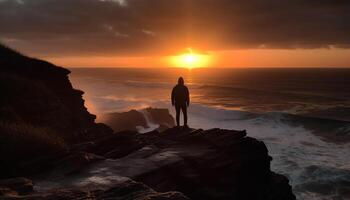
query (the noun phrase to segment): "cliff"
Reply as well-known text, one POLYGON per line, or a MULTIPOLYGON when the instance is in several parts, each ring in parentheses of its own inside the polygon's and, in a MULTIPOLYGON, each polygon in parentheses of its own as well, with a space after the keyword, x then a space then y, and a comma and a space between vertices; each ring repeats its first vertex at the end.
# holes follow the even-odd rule
MULTIPOLYGON (((82 92, 73 88, 68 78, 69 71, 46 62, 24 56, 5 47, 0 46, 0 79, 2 95, 0 106, 1 113, 0 124, 0 157, 1 161, 0 178, 0 195, 2 199, 137 199, 211 199, 216 200, 229 199, 290 200, 295 199, 287 178, 271 171, 270 166, 271 158, 264 143, 246 135, 245 131, 214 129, 209 130, 181 129, 171 128, 164 131, 153 131, 141 134, 135 131, 125 131, 113 133, 106 125, 94 123, 94 116, 85 109, 82 92), (16 178, 24 175, 28 178, 16 178)), ((155 121, 163 118, 164 112, 152 112, 155 121)))
POLYGON ((5 120, 20 121, 32 124, 32 125, 49 127, 53 129, 61 131, 62 136, 68 139, 74 139, 72 133, 78 134, 87 132, 89 128, 94 128, 96 125, 94 121, 96 117, 89 113, 84 105, 84 101, 82 98, 83 92, 73 88, 68 78, 70 71, 61 67, 56 66, 50 63, 40 60, 24 56, 6 47, 0 46, 0 65, 1 69, 0 78, 2 88, 1 113, 1 118, 5 120))
POLYGON ((0 45, 0 85, 1 89, 0 110, 0 128, 1 134, 0 147, 0 159, 1 163, 0 177, 6 177, 21 174, 25 174, 30 171, 36 170, 40 171, 40 167, 33 169, 27 167, 26 164, 35 158, 55 155, 66 150, 70 144, 99 135, 104 135, 112 133, 110 128, 94 122, 95 116, 89 113, 85 107, 82 97, 83 92, 73 88, 68 78, 69 70, 54 65, 44 61, 27 57, 8 48, 0 45))

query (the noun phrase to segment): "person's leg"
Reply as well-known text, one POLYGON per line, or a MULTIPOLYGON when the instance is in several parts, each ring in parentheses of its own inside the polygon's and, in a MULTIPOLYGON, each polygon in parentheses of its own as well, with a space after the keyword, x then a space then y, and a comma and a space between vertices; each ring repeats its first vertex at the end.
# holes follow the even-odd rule
POLYGON ((187 107, 184 103, 184 106, 183 104, 181 108, 183 113, 184 119, 184 126, 187 126, 187 107))
POLYGON ((180 124, 180 108, 182 108, 178 105, 175 105, 176 115, 176 123, 178 127, 180 124))

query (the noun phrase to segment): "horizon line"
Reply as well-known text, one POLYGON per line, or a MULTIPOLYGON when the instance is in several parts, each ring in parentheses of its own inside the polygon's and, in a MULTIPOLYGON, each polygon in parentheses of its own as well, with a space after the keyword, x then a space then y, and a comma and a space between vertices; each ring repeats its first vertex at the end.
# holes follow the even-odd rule
POLYGON ((60 66, 62 67, 71 69, 70 68, 78 69, 81 68, 90 68, 97 69, 95 68, 106 69, 114 69, 112 68, 121 69, 181 69, 188 70, 207 69, 350 69, 350 66, 344 67, 340 67, 336 66, 332 67, 333 66, 321 67, 306 66, 304 67, 257 67, 201 67, 189 69, 185 67, 138 67, 118 66, 66 66, 60 66))

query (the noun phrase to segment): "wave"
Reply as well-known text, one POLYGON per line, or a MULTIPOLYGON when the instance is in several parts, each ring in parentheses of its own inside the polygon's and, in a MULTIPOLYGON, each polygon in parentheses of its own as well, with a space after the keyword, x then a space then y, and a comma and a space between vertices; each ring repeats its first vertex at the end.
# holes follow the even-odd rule
POLYGON ((301 194, 302 199, 315 199, 316 196, 318 200, 319 199, 347 199, 350 197, 349 193, 350 189, 350 170, 344 169, 339 169, 335 168, 314 165, 307 167, 303 170, 302 177, 307 177, 304 183, 302 183, 294 187, 294 191, 296 191, 301 194), (309 178, 312 181, 308 181, 309 178))
POLYGON ((216 121, 216 123, 227 122, 231 120, 249 120, 255 119, 255 121, 266 121, 268 120, 293 126, 301 126, 309 130, 322 131, 330 133, 328 134, 334 133, 338 136, 343 136, 350 135, 350 122, 342 120, 306 116, 302 115, 292 114, 284 112, 275 112, 257 113, 245 111, 237 110, 229 110, 222 108, 211 107, 200 104, 192 105, 189 111, 190 115, 192 115, 196 118, 200 118, 204 118, 216 121))

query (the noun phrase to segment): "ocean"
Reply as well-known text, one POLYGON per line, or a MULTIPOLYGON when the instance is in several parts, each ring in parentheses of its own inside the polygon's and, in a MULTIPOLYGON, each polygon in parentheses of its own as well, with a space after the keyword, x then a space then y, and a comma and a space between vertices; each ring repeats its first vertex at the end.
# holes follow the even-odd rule
POLYGON ((170 102, 170 93, 179 76, 183 77, 190 91, 191 103, 189 110, 189 126, 202 129, 219 128, 241 130, 247 130, 248 135, 264 141, 273 159, 271 166, 273 171, 286 175, 290 180, 294 192, 298 199, 312 200, 331 199, 345 199, 350 198, 350 75, 350 69, 297 69, 251 68, 245 69, 215 68, 189 69, 171 68, 152 69, 140 68, 71 68, 70 78, 74 87, 85 92, 84 97, 86 105, 90 111, 98 116, 110 112, 118 112, 149 107, 166 108, 174 115, 174 110, 170 102))

